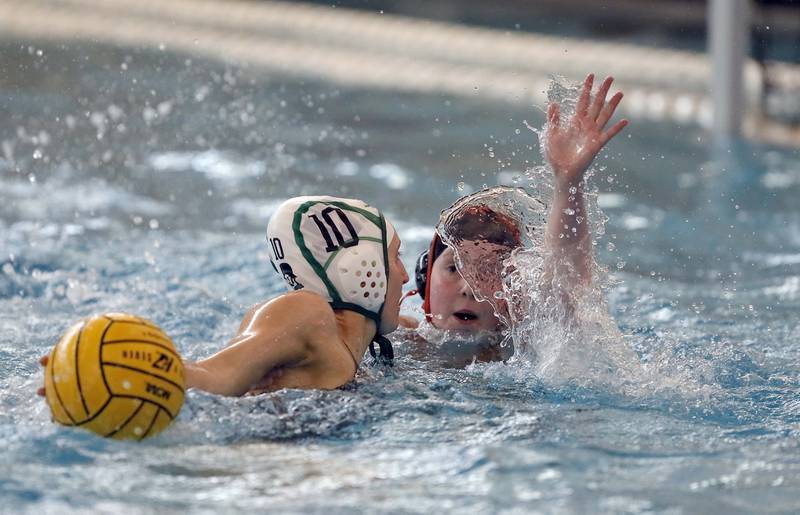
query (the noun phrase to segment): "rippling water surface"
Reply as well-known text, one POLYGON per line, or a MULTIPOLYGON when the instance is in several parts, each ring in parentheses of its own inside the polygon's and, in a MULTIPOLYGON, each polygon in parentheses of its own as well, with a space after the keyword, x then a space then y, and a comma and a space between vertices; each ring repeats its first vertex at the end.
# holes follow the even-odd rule
MULTIPOLYGON (((475 365, 455 370, 401 355, 393 370, 363 369, 356 390, 328 392, 291 391, 234 400, 191 391, 178 421, 160 437, 138 444, 105 440, 51 424, 46 406, 34 393, 42 378, 37 361, 76 318, 101 311, 124 309, 160 323, 188 359, 206 356, 226 343, 247 307, 283 289, 267 262, 263 233, 273 206, 290 195, 327 193, 360 197, 385 209, 405 239, 407 268, 428 242, 440 210, 461 195, 487 184, 530 185, 524 171, 541 162, 535 136, 525 127, 542 125, 541 111, 467 99, 347 89, 210 63, 170 52, 72 45, 1 42, 4 70, 0 77, 0 422, 4 466, 0 472, 0 504, 8 511, 218 511, 253 509, 289 512, 400 512, 695 513, 798 512, 800 479, 800 351, 797 315, 800 304, 800 169, 796 153, 735 142, 732 151, 711 148, 702 131, 637 121, 607 150, 593 179, 607 224, 597 243, 598 259, 610 272, 606 293, 610 312, 623 334, 616 343, 636 352, 636 378, 611 369, 598 382, 593 364, 572 360, 570 374, 545 374, 532 362, 475 365)), ((584 343, 572 340, 562 354, 581 356, 584 343)))

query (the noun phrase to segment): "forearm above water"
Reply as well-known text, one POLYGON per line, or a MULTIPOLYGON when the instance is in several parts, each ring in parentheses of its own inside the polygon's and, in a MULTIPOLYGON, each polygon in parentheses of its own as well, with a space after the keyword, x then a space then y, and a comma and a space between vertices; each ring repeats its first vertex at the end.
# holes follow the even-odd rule
POLYGON ((578 183, 556 181, 552 205, 548 220, 546 238, 546 245, 551 252, 554 260, 552 273, 562 275, 566 274, 569 283, 587 283, 591 281, 591 245, 589 234, 586 206, 582 186, 578 183))

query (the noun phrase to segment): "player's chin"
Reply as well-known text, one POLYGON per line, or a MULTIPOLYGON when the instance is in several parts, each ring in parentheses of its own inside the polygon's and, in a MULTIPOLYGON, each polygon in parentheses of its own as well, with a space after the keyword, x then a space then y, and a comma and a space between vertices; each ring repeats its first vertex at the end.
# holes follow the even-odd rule
POLYGON ((381 318, 380 334, 384 335, 390 333, 394 331, 398 328, 400 319, 399 314, 399 308, 396 313, 388 313, 384 312, 381 318))
POLYGON ((386 302, 381 316, 381 321, 380 334, 387 334, 393 332, 399 326, 400 318, 400 300, 398 295, 398 300, 391 302, 386 302))
POLYGON ((399 319, 394 319, 396 320, 382 322, 380 330, 380 335, 385 335, 394 332, 398 328, 399 324, 399 319))

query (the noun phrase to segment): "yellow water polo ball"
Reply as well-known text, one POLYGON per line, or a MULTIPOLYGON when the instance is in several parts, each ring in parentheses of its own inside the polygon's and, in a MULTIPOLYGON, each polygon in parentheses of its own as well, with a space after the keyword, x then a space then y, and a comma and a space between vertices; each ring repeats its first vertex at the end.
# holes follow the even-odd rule
POLYGON ((158 326, 142 318, 122 313, 108 313, 85 319, 71 327, 52 350, 45 371, 45 386, 46 398, 54 420, 62 425, 84 427, 104 437, 140 440, 157 434, 167 427, 178 414, 183 404, 185 388, 183 363, 171 340, 158 326))

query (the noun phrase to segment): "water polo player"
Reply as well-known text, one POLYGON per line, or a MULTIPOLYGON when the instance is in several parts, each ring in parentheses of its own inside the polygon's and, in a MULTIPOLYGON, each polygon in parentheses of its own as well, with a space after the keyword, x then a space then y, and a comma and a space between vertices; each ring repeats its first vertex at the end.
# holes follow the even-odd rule
POLYGON ((227 347, 210 357, 193 363, 186 363, 187 386, 225 395, 239 395, 286 388, 333 389, 352 381, 367 348, 379 359, 389 362, 393 355, 390 343, 382 335, 397 328, 402 287, 409 279, 399 256, 400 241, 391 223, 376 209, 358 200, 319 196, 294 198, 284 202, 270 219, 267 234, 271 262, 291 291, 255 307, 245 316, 238 333, 227 347))
MULTIPOLYGON (((501 330, 502 325, 490 304, 476 300, 473 289, 458 270, 454 249, 445 244, 437 232, 433 238, 429 248, 418 257, 415 273, 417 291, 424 301, 422 306, 426 321, 438 329, 476 332, 501 330)), ((508 215, 480 203, 470 206, 458 213, 451 229, 451 235, 466 241, 480 242, 475 248, 485 255, 471 261, 473 270, 480 275, 472 284, 488 296, 502 289, 500 278, 502 264, 515 248, 522 244, 517 222, 508 215)))
MULTIPOLYGON (((391 344, 383 335, 396 329, 399 319, 399 307, 403 285, 410 280, 399 256, 400 240, 391 224, 380 211, 358 200, 320 196, 292 198, 284 202, 271 217, 267 232, 270 260, 273 267, 283 278, 290 291, 251 309, 244 318, 236 335, 226 348, 203 360, 184 363, 186 386, 218 394, 233 396, 290 388, 313 389, 333 389, 344 385, 353 379, 367 348, 378 361, 391 363, 393 353, 391 344)), ((48 357, 42 357, 41 364, 46 365, 48 357)), ((44 395, 44 387, 38 393, 44 395)))
MULTIPOLYGON (((508 321, 505 301, 496 298, 494 294, 502 291, 503 263, 515 248, 537 242, 545 247, 550 257, 547 261, 544 280, 552 294, 569 303, 576 290, 591 280, 591 243, 589 237, 586 207, 583 196, 584 174, 600 150, 628 124, 624 119, 605 129, 623 96, 620 91, 605 101, 613 79, 608 77, 592 97, 593 74, 584 81, 573 115, 562 123, 559 105, 554 103, 549 106, 543 141, 544 154, 554 174, 553 195, 543 239, 531 234, 533 227, 519 225, 523 219, 539 209, 531 199, 524 201, 526 214, 503 213, 505 201, 498 201, 496 209, 488 205, 489 200, 500 195, 500 191, 485 190, 461 199, 445 211, 429 248, 418 258, 416 271, 417 289, 423 300, 424 322, 419 325, 409 317, 403 317, 403 327, 414 328, 427 339, 436 335, 430 329, 482 334, 500 331, 508 321), (441 239, 442 225, 445 221, 448 225, 445 231, 450 247, 441 239), (558 285, 558 291, 553 290, 551 285, 558 285)), ((509 355, 493 347, 492 338, 478 338, 474 358, 479 360, 499 359, 509 355)))

